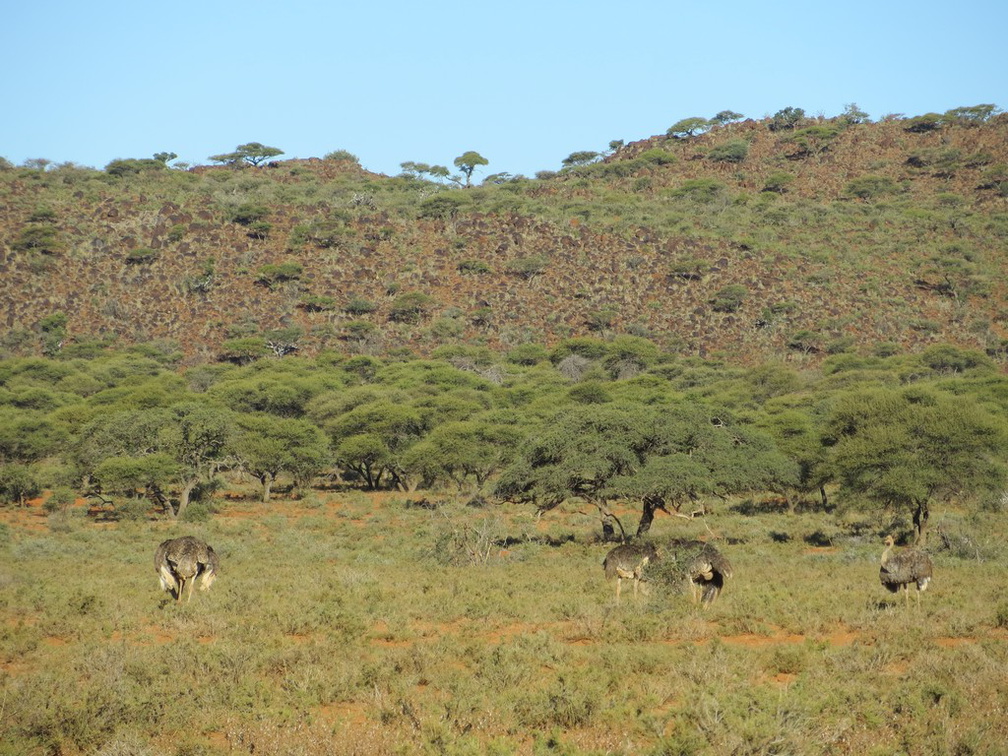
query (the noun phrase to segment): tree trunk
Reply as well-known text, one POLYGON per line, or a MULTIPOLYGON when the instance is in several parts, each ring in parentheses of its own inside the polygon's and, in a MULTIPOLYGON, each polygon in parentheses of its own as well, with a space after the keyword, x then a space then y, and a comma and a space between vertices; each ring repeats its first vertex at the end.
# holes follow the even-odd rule
POLYGON ((664 504, 663 500, 657 497, 649 496, 645 496, 642 501, 642 513, 636 535, 639 537, 645 535, 649 530, 652 524, 655 514, 658 509, 664 509, 664 504))
POLYGON ((618 540, 622 541, 626 539, 626 532, 618 518, 613 514, 604 502, 596 502, 596 506, 601 516, 601 521, 603 533, 603 539, 607 541, 612 540, 617 540, 615 535, 614 522, 620 528, 620 535, 618 540))
POLYGON ((269 503, 271 494, 272 485, 275 479, 273 475, 269 473, 265 473, 259 478, 263 486, 263 494, 262 503, 269 503))
POLYGON ((917 502, 913 517, 913 520, 916 532, 915 545, 923 545, 926 540, 926 534, 927 524, 929 517, 929 506, 927 501, 917 502))
POLYGON ((192 492, 198 483, 199 479, 196 476, 185 483, 180 492, 178 509, 175 512, 175 519, 180 518, 189 505, 192 492))

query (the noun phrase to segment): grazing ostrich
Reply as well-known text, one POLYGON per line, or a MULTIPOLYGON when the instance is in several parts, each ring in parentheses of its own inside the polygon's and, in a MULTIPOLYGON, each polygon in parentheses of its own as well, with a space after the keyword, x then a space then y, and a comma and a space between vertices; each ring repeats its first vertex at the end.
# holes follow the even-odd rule
POLYGON ((892 593, 897 593, 902 587, 905 592, 906 604, 909 608, 909 592, 911 584, 916 583, 917 588, 916 595, 918 609, 920 605, 920 594, 927 589, 933 573, 933 565, 930 556, 918 549, 902 549, 893 553, 894 540, 891 535, 886 538, 886 547, 881 557, 880 580, 883 586, 892 593))
POLYGON ((717 598, 724 587, 726 581, 732 577, 732 568, 728 559, 714 546, 699 540, 673 539, 668 543, 667 548, 673 563, 677 564, 679 577, 684 580, 689 588, 694 603, 701 602, 705 609, 709 607, 717 598))
POLYGON ((185 585, 189 583, 189 594, 187 600, 191 601, 193 584, 199 580, 201 590, 208 590, 214 581, 219 570, 219 559, 212 547, 190 535, 161 542, 155 553, 155 568, 159 576, 162 590, 169 592, 180 602, 185 585))
POLYGON ((622 579, 632 579, 636 599, 644 568, 650 561, 658 559, 657 548, 651 543, 628 543, 613 548, 605 557, 603 565, 607 579, 616 578, 616 593, 617 605, 620 601, 621 585, 622 579))

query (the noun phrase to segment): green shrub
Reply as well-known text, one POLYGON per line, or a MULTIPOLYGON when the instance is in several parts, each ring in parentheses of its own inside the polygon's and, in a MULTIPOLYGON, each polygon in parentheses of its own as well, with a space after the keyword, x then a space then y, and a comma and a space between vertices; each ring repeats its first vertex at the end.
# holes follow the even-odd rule
POLYGON ((51 223, 57 221, 57 214, 50 208, 39 208, 30 215, 28 219, 29 223, 51 223))
POLYGON ((737 163, 742 162, 746 159, 749 147, 749 143, 743 139, 736 139, 712 149, 707 154, 708 159, 718 162, 724 162, 737 163))
POLYGON ((299 279, 302 275, 303 269, 299 263, 293 262, 288 262, 277 264, 269 264, 261 266, 257 274, 256 283, 272 288, 278 284, 299 279))
POLYGON ((768 176, 764 185, 763 191, 783 194, 786 190, 788 185, 794 181, 794 175, 783 171, 777 171, 768 176))
POLYGON ((407 323, 417 323, 427 314, 430 306, 434 300, 428 295, 422 292, 407 292, 397 297, 393 302, 390 308, 389 317, 392 321, 407 323))
POLYGON ((62 251, 64 246, 56 227, 48 224, 42 224, 26 227, 12 244, 12 248, 17 251, 28 251, 37 252, 48 255, 55 255, 62 251))
POLYGON ((981 177, 980 189, 993 189, 1002 196, 1008 196, 1008 164, 1002 163, 998 163, 987 168, 983 173, 981 177))
POLYGON ((704 204, 711 203, 724 195, 728 189, 724 183, 716 179, 709 178, 687 179, 682 185, 671 192, 671 197, 689 199, 704 204))
POLYGON ((141 521, 148 518, 151 508, 151 503, 147 499, 141 498, 130 497, 116 503, 114 513, 115 519, 123 521, 141 521))
POLYGON ((263 220, 253 222, 249 226, 249 237, 262 240, 268 238, 269 234, 272 229, 272 225, 270 222, 263 220))
POLYGON ((567 394, 570 400, 579 404, 601 404, 610 402, 613 399, 603 383, 595 380, 586 380, 572 387, 567 394))
POLYGON ((545 271, 548 266, 549 260, 543 256, 534 255, 532 256, 520 257, 510 261, 505 266, 506 272, 512 275, 518 276, 526 280, 531 280, 545 271))
POLYGON ((135 176, 143 172, 151 172, 166 171, 167 168, 164 162, 154 159, 149 158, 147 159, 119 159, 111 161, 105 168, 107 174, 119 177, 126 177, 135 176))
POLYGON ((870 199, 896 192, 898 187, 895 181, 889 177, 873 176, 866 176, 852 181, 847 184, 844 192, 846 196, 864 199, 870 199))
POLYGON ((68 486, 56 486, 51 491, 42 508, 48 513, 65 511, 71 507, 77 499, 76 491, 68 486))
POLYGON ((961 166, 961 151, 954 148, 928 148, 915 151, 908 156, 906 163, 915 168, 931 170, 936 176, 948 178, 954 175, 956 170, 961 166))
POLYGON ((772 117, 768 125, 769 130, 775 132, 779 131, 796 129, 805 119, 805 111, 801 108, 797 108, 789 106, 776 112, 772 117))
POLYGON ((324 155, 324 160, 340 163, 349 163, 355 165, 360 165, 359 157, 344 149, 340 149, 328 153, 324 155))
POLYGON ((369 321, 357 320, 347 322, 344 327, 347 337, 359 341, 364 341, 370 336, 378 330, 377 326, 373 323, 369 321))
POLYGON ((418 217, 422 219, 450 219, 456 217, 469 203, 469 199, 461 192, 456 190, 451 192, 442 192, 422 202, 418 210, 418 217))
POLYGON ((687 256, 673 262, 669 268, 670 275, 687 280, 693 281, 702 279, 703 275, 709 271, 711 266, 709 262, 691 256, 687 256))
POLYGON ((330 311, 335 309, 335 301, 333 297, 322 295, 303 295, 299 303, 299 307, 309 312, 315 312, 330 311))
POLYGON ((905 130, 912 133, 925 133, 940 129, 943 124, 943 118, 940 114, 934 113, 923 114, 906 120, 904 126, 905 130))
POLYGON ((323 249, 340 248, 350 239, 354 236, 354 230, 348 226, 348 220, 344 218, 332 218, 313 222, 310 226, 296 228, 294 233, 299 237, 298 242, 306 240, 323 249))
POLYGON ((788 348, 808 354, 820 352, 822 345, 822 336, 816 332, 806 329, 797 331, 788 341, 787 344, 788 348))
POLYGON ((506 358, 510 363, 519 365, 532 366, 544 361, 549 358, 549 354, 545 347, 536 343, 527 343, 516 346, 507 353, 506 358))
POLYGON ((651 148, 641 153, 637 158, 642 162, 654 165, 668 165, 673 164, 678 161, 677 157, 668 151, 661 148, 651 148))
POLYGON ((231 221, 240 225, 249 226, 254 223, 263 219, 270 214, 269 208, 261 205, 247 203, 239 206, 232 211, 229 216, 231 221))
POLYGON ((711 301, 712 308, 717 312, 731 313, 735 312, 741 307, 748 295, 748 291, 745 286, 737 284, 732 284, 721 288, 715 294, 711 301))
POLYGON ((358 296, 353 296, 343 309, 347 313, 354 316, 360 316, 374 312, 379 308, 376 304, 369 300, 358 296))
POLYGON ((786 141, 795 144, 800 150, 802 155, 813 155, 818 154, 826 150, 830 144, 842 131, 840 127, 833 125, 817 125, 798 130, 786 141))
POLYGON ((229 362, 239 365, 244 365, 266 356, 271 352, 261 337, 245 337, 226 340, 221 346, 219 357, 221 361, 229 362))
POLYGON ((612 327, 619 313, 616 309, 607 308, 595 311, 589 313, 586 321, 586 326, 591 331, 604 331, 612 327))

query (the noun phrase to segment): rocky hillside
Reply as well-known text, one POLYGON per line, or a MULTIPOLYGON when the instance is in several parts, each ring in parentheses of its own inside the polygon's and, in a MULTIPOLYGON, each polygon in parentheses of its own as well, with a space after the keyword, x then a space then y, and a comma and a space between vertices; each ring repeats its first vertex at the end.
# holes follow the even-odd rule
POLYGON ((43 171, 10 167, 0 171, 0 355, 43 353, 85 354, 108 345, 143 343, 181 353, 189 363, 331 349, 344 354, 430 353, 442 346, 463 345, 506 351, 531 342, 548 348, 563 338, 625 334, 649 338, 667 351, 750 364, 770 360, 814 361, 844 351, 914 350, 942 341, 1004 357, 1008 323, 1008 115, 986 119, 917 117, 851 124, 839 119, 806 120, 780 129, 770 119, 726 124, 698 135, 656 136, 623 146, 612 154, 532 179, 499 175, 469 190, 411 177, 370 175, 351 160, 280 161, 259 167, 170 170, 142 160, 114 172, 67 165, 43 171))

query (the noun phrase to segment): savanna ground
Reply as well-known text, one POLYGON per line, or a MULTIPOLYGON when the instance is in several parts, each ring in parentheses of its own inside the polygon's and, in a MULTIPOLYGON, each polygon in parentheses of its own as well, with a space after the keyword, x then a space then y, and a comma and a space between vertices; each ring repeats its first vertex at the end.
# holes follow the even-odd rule
POLYGON ((98 521, 77 509, 51 516, 40 507, 0 509, 0 754, 124 754, 643 753, 1003 754, 1008 736, 1008 610, 1003 515, 935 511, 930 542, 937 574, 918 611, 883 590, 876 574, 889 519, 722 504, 705 521, 658 517, 651 535, 715 538, 736 569, 721 599, 707 611, 693 607, 684 595, 664 595, 656 586, 638 603, 627 589, 619 606, 600 564, 611 544, 600 543, 598 518, 572 504, 540 517, 510 504, 476 508, 449 501, 428 509, 399 495, 315 492, 305 499, 261 504, 250 498, 223 498, 218 513, 204 522, 98 521), (222 574, 211 590, 178 606, 159 590, 152 555, 161 540, 188 532, 210 541, 222 558, 222 574))

